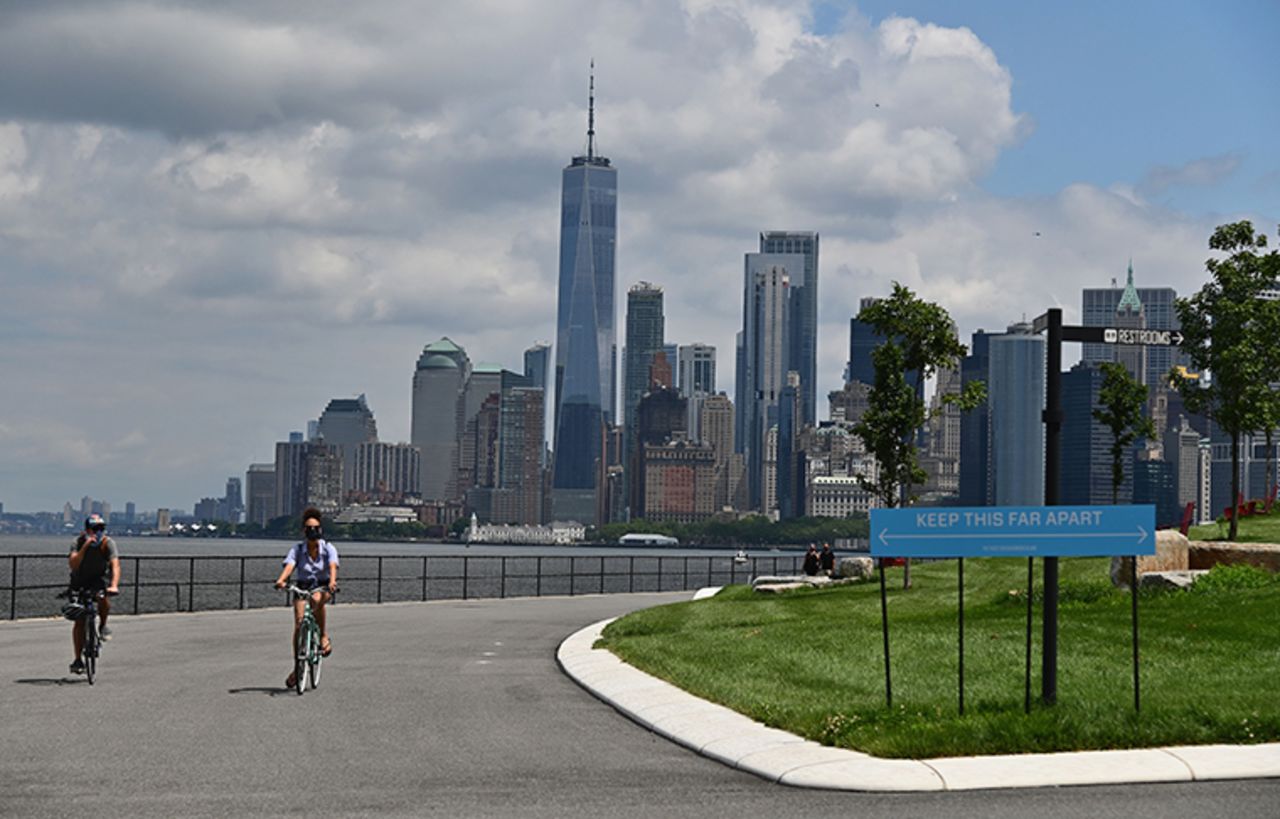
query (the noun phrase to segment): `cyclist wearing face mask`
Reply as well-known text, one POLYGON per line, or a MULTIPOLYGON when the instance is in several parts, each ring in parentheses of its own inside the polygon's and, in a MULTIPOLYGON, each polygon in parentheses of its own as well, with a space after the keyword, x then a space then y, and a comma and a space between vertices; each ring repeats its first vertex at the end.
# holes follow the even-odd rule
MULTIPOLYGON (((309 507, 303 514, 303 527, 305 539, 290 549, 283 562, 283 569, 275 583, 276 588, 284 589, 291 574, 296 573, 295 585, 311 592, 312 607, 321 632, 321 653, 327 657, 332 651, 332 644, 327 632, 326 606, 337 589, 339 558, 336 548, 324 539, 320 511, 309 507)), ((290 658, 295 657, 298 632, 304 615, 306 601, 301 598, 294 600, 294 634, 290 658)), ((292 670, 286 682, 286 687, 293 687, 295 682, 292 670)))

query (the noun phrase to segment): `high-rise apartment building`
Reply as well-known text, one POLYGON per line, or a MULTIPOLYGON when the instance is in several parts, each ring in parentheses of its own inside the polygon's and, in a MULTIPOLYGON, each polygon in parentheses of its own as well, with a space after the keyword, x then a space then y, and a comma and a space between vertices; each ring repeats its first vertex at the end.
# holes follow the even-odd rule
POLYGON ((544 485, 543 480, 541 423, 544 416, 544 391, 537 387, 513 386, 503 390, 500 412, 499 479, 499 491, 494 500, 494 519, 498 521, 525 524, 539 524, 543 522, 542 514, 544 485))
POLYGON ((990 337, 988 391, 991 499, 994 506, 1018 505, 1039 506, 1044 504, 1044 434, 1042 414, 1045 400, 1045 339, 1033 333, 1030 323, 1010 325, 1008 334, 990 337))
POLYGON ((280 442, 276 443, 275 476, 275 497, 274 504, 276 515, 296 516, 308 506, 315 506, 325 512, 337 511, 342 504, 342 457, 339 449, 317 440, 302 443, 280 442))
POLYGON ((353 478, 354 484, 351 490, 364 502, 380 502, 401 503, 407 498, 416 498, 420 487, 421 454, 418 448, 410 444, 370 441, 357 445, 354 449, 353 478))
POLYGON ((264 526, 276 516, 275 505, 275 464, 249 464, 245 481, 247 501, 247 510, 246 523, 264 526))
POLYGON ((702 431, 700 423, 702 404, 707 397, 716 394, 716 347, 706 344, 696 343, 688 345, 681 345, 678 349, 678 370, 677 381, 681 394, 688 399, 690 418, 688 429, 692 440, 702 440, 702 431))
POLYGON ((791 292, 790 285, 792 270, 802 277, 807 258, 800 254, 747 253, 744 262, 744 306, 742 340, 736 406, 742 420, 736 444, 746 460, 749 505, 759 510, 763 501, 764 451, 768 429, 777 423, 777 404, 786 383, 791 292))
POLYGON ((367 403, 365 395, 361 394, 355 399, 332 399, 321 414, 317 426, 317 436, 323 439, 326 444, 339 447, 343 460, 343 492, 351 490, 354 485, 354 450, 359 444, 377 440, 376 420, 367 403))
POLYGON ((425 501, 446 501, 458 498, 457 473, 459 462, 458 446, 460 435, 459 400, 471 373, 471 363, 465 351, 447 337, 426 346, 418 360, 413 381, 410 443, 419 448, 421 459, 419 496, 425 501))
POLYGON ((615 268, 617 193, 617 173, 607 158, 594 153, 594 82, 592 78, 588 115, 587 153, 573 158, 562 174, 561 229, 556 348, 556 399, 553 475, 553 507, 555 517, 594 524, 596 516, 600 453, 605 424, 618 421, 614 406, 616 389, 615 268))
POLYGON ((788 324, 788 357, 784 370, 797 372, 800 378, 801 424, 812 425, 816 423, 816 374, 818 323, 819 237, 816 232, 782 231, 768 231, 760 234, 760 254, 800 254, 803 258, 803 264, 790 270, 791 303, 788 324))

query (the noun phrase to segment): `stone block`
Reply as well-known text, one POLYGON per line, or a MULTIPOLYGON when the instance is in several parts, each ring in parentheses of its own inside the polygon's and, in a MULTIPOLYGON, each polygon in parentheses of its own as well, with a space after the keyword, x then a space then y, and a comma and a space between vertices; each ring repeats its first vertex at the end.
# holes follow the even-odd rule
POLYGON ((837 572, 839 577, 844 578, 866 579, 871 577, 874 571, 874 561, 869 557, 848 557, 840 559, 837 572))
MULTIPOLYGON (((1156 531, 1156 554, 1138 556, 1138 572, 1140 576, 1152 572, 1169 572, 1186 571, 1193 568, 1190 564, 1190 545, 1186 537, 1176 530, 1169 529, 1156 531)), ((1110 575, 1114 586, 1122 588, 1128 588, 1133 557, 1112 557, 1110 575)))
POLYGON ((1216 541, 1198 541, 1190 543, 1189 556, 1189 569, 1210 569, 1215 565, 1225 565, 1248 564, 1275 573, 1280 572, 1280 544, 1250 543, 1236 543, 1216 541))
POLYGON ((1207 573, 1206 570, 1189 570, 1185 571, 1151 572, 1140 575, 1139 584, 1141 588, 1161 588, 1182 590, 1190 588, 1200 577, 1207 573))

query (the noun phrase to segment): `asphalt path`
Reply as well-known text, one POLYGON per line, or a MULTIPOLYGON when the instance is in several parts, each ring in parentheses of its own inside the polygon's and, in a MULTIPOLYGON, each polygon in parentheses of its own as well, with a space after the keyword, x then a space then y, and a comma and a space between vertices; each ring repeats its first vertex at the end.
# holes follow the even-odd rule
POLYGON ((335 649, 318 690, 300 697, 282 687, 289 669, 287 609, 118 617, 94 687, 66 673, 71 654, 68 622, 57 619, 0 624, 0 815, 169 816, 285 815, 614 816, 1173 817, 1274 817, 1280 814, 1280 780, 924 794, 854 794, 785 788, 721 765, 659 738, 601 703, 560 673, 554 651, 564 637, 591 622, 634 609, 689 597, 681 593, 339 606, 332 611, 335 649))

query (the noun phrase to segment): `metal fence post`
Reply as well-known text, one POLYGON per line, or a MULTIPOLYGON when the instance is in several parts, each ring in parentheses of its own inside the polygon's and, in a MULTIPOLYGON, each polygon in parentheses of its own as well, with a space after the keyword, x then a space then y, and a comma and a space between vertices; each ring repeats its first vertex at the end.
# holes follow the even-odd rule
POLYGON ((10 607, 10 620, 16 619, 16 595, 17 587, 16 580, 18 559, 15 554, 11 559, 10 607))
POLYGON ((683 560, 683 582, 682 589, 687 591, 689 583, 689 572, 688 574, 689 559, 686 555, 683 560))
POLYGON ((598 559, 600 560, 599 567, 599 594, 604 594, 604 558, 603 556, 598 559))
POLYGON ((422 601, 427 601, 427 582, 428 562, 428 558, 424 555, 422 559, 422 574, 421 578, 422 582, 422 601))
POLYGON ((542 566, 542 558, 540 555, 537 559, 536 572, 536 592, 535 596, 541 597, 542 566))
POLYGON ((502 556, 501 561, 500 598, 505 598, 506 574, 507 560, 507 556, 502 556))
POLYGON ((239 607, 242 611, 245 607, 245 576, 246 558, 242 556, 239 560, 239 607))
POLYGON ((634 556, 629 556, 629 585, 628 592, 634 592, 634 582, 635 578, 634 561, 635 560, 634 556))
POLYGON ((383 568, 383 557, 379 555, 377 563, 378 568, 377 577, 377 603, 382 603, 383 568))
POLYGON ((463 598, 465 601, 468 597, 468 587, 469 565, 469 557, 464 556, 463 577, 463 598))
POLYGON ((193 555, 189 560, 188 598, 188 612, 194 612, 194 572, 195 558, 193 555))
POLYGON ((569 592, 570 596, 574 596, 574 591, 576 571, 576 558, 571 556, 570 558, 570 588, 569 592))
MULTIPOLYGON (((712 562, 713 558, 709 557, 707 559, 707 585, 708 587, 712 585, 712 562)), ((731 585, 732 583, 732 563, 731 566, 731 585)))
POLYGON ((140 558, 134 556, 134 584, 133 607, 133 614, 137 615, 139 611, 140 566, 140 558))

